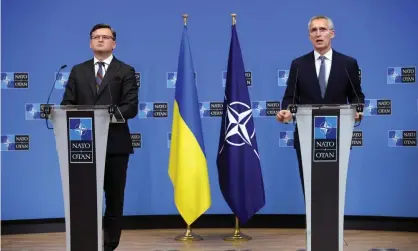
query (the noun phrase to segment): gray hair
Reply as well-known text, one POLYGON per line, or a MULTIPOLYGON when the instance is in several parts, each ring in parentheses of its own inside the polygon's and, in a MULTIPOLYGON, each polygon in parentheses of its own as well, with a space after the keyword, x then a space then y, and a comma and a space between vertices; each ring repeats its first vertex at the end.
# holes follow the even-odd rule
POLYGON ((322 19, 326 19, 328 22, 328 26, 330 27, 327 27, 331 30, 334 30, 334 26, 333 22, 329 17, 325 16, 315 16, 311 18, 308 24, 308 31, 310 28, 311 24, 313 20, 322 19))

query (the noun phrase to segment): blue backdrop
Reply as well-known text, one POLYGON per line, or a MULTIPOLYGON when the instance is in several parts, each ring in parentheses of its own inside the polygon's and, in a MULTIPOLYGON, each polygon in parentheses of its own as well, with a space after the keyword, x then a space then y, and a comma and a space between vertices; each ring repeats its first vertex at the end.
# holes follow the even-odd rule
MULTIPOLYGON (((265 214, 304 214, 304 205, 296 158, 291 139, 293 126, 278 123, 264 101, 281 101, 284 91, 283 83, 292 59, 308 52, 312 49, 308 36, 308 21, 313 15, 323 14, 332 17, 336 28, 335 49, 356 58, 361 69, 362 85, 367 98, 366 117, 357 131, 354 141, 355 146, 351 152, 347 186, 346 215, 406 216, 418 217, 417 183, 418 171, 418 148, 406 145, 416 142, 416 133, 406 140, 403 130, 416 131, 418 127, 418 113, 417 109, 418 89, 415 79, 415 67, 418 63, 418 35, 416 31, 418 3, 414 0, 394 2, 390 1, 244 1, 232 0, 194 1, 190 0, 168 1, 113 1, 107 0, 75 1, 46 1, 17 0, 2 1, 1 108, 1 188, 2 220, 64 217, 64 210, 60 174, 53 131, 45 128, 45 121, 39 119, 39 103, 45 103, 57 70, 62 64, 67 64, 66 72, 59 76, 51 101, 59 103, 63 93, 62 87, 72 66, 93 57, 89 46, 89 32, 94 24, 102 22, 111 24, 117 32, 117 45, 115 56, 133 66, 139 74, 141 111, 130 123, 132 132, 141 134, 140 148, 136 148, 129 164, 124 215, 177 214, 173 199, 173 189, 168 177, 169 135, 171 128, 175 78, 183 21, 181 15, 187 12, 190 17, 188 23, 202 113, 202 119, 213 201, 208 214, 231 213, 219 190, 216 166, 216 156, 221 117, 207 117, 211 102, 224 101, 223 73, 226 69, 231 29, 231 12, 237 13, 237 26, 246 69, 251 86, 249 90, 253 104, 259 149, 266 190, 266 206, 259 212, 265 214), (157 102, 168 103, 168 117, 152 117, 163 113, 153 113, 153 105, 157 102), (24 150, 28 140, 29 135, 29 150, 24 150), (16 139, 20 144, 12 144, 16 139)), ((216 114, 216 109, 212 106, 212 114, 216 114)))

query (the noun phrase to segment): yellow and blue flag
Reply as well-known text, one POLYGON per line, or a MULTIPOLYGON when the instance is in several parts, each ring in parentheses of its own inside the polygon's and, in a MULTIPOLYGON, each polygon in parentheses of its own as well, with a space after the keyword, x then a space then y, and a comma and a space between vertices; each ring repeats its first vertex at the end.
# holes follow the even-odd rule
POLYGON ((210 207, 211 203, 210 187, 209 182, 201 122, 194 68, 189 40, 188 39, 187 27, 185 24, 183 32, 179 56, 173 113, 172 133, 170 149, 169 166, 169 176, 174 188, 174 197, 176 206, 180 214, 189 226, 206 211, 210 207))

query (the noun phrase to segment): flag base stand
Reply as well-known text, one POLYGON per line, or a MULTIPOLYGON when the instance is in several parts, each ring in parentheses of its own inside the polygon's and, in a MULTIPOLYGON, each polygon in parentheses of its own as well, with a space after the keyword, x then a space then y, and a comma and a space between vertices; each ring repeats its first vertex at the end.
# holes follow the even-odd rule
POLYGON ((187 228, 184 234, 176 237, 175 238, 176 241, 199 241, 203 239, 201 236, 192 233, 192 231, 190 225, 187 225, 187 228))
POLYGON ((223 239, 226 241, 247 241, 252 239, 253 238, 245 234, 241 233, 239 226, 239 222, 237 217, 235 217, 235 229, 233 235, 224 237, 223 239))
POLYGON ((252 239, 253 238, 249 236, 242 233, 241 234, 239 230, 235 230, 233 235, 231 236, 224 237, 224 240, 227 241, 247 241, 252 239))

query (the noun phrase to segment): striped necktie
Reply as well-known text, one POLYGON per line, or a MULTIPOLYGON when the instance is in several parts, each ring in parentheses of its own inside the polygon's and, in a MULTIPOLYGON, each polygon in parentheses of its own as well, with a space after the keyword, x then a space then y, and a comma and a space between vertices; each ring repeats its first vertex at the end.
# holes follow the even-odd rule
POLYGON ((97 62, 98 66, 99 66, 98 69, 96 76, 96 87, 98 91, 99 89, 103 79, 103 74, 104 62, 97 62))

